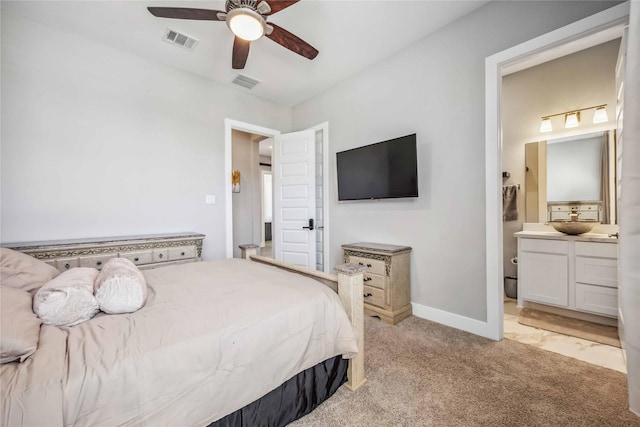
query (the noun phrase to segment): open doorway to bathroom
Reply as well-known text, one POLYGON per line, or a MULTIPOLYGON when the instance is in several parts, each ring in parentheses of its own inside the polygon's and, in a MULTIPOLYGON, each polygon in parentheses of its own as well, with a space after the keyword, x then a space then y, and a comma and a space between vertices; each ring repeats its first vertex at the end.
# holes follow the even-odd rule
MULTIPOLYGON (((615 178, 616 69, 622 34, 621 26, 617 32, 609 31, 577 50, 555 58, 504 74, 501 80, 501 108, 503 209, 502 214, 504 293, 504 337, 591 363, 626 373, 625 362, 617 335, 615 316, 590 313, 575 308, 582 289, 573 289, 566 284, 573 281, 578 267, 574 265, 572 249, 563 254, 546 254, 541 246, 530 252, 518 253, 518 237, 523 238, 525 230, 547 233, 549 215, 560 215, 564 212, 547 212, 561 200, 575 204, 590 201, 593 211, 583 213, 602 223, 615 224, 615 178), (557 267, 567 290, 550 289, 566 301, 545 299, 544 292, 537 293, 517 282, 520 270, 531 271, 532 262, 538 262, 536 269, 543 270, 546 261, 557 267), (583 108, 581 119, 576 127, 566 128, 562 112, 583 108), (604 105, 610 119, 605 122, 593 120, 595 109, 585 108, 604 105), (541 120, 549 115, 553 120, 552 131, 541 132, 541 120), (568 194, 559 190, 568 182, 575 182, 568 194), (561 161, 551 155, 556 153, 566 155, 561 161), (602 211, 603 199, 609 208, 602 211)), ((549 283, 557 279, 549 272, 539 272, 535 276, 549 283)), ((532 240, 541 245, 544 240, 532 240)), ((552 245, 562 241, 553 239, 552 245)))

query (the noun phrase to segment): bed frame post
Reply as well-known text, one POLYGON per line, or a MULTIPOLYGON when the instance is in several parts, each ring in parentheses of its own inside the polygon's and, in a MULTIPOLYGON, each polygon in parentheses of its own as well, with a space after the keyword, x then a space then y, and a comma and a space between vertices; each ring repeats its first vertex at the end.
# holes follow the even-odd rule
POLYGON ((356 356, 349 360, 347 388, 353 392, 366 382, 364 367, 364 308, 363 285, 363 273, 368 267, 351 263, 335 266, 338 279, 338 293, 344 307, 350 319, 358 340, 358 352, 356 356))
POLYGON ((246 244, 242 245, 238 245, 241 250, 241 258, 249 260, 251 255, 257 255, 257 251, 259 247, 258 245, 254 244, 246 244))

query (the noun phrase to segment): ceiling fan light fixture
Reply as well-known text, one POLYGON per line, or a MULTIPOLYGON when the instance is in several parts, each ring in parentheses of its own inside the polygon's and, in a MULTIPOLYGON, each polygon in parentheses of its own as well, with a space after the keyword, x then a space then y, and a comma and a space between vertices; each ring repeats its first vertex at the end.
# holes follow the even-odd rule
POLYGON ((247 41, 254 41, 260 38, 265 34, 266 28, 266 23, 260 14, 248 8, 237 8, 228 12, 226 21, 228 26, 235 35, 247 41))

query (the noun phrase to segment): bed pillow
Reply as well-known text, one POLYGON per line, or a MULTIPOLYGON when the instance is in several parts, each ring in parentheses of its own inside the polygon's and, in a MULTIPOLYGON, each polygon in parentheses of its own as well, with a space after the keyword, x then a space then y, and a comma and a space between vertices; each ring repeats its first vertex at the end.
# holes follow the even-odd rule
POLYGON ((72 326, 90 319, 100 310, 93 293, 94 283, 98 275, 98 270, 94 268, 76 267, 66 271, 44 285, 35 293, 33 304, 33 309, 43 323, 58 326, 72 326))
POLYGON ((95 282, 95 295, 101 310, 106 313, 113 314, 128 313, 133 312, 139 309, 144 305, 147 295, 147 287, 145 278, 135 264, 126 258, 113 258, 106 263, 103 267, 95 282))
POLYGON ((8 286, 0 286, 0 363, 12 362, 17 360, 21 362, 35 352, 38 345, 41 322, 32 310, 32 295, 26 291, 8 286))
POLYGON ((29 255, 6 248, 0 248, 0 280, 2 285, 21 289, 33 293, 40 287, 60 274, 57 269, 29 255))

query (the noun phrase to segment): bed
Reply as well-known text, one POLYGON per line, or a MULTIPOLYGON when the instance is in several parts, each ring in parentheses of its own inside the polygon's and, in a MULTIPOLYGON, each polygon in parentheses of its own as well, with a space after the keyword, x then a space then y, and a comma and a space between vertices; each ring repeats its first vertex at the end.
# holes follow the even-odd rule
POLYGON ((24 360, 1 364, 0 373, 2 401, 2 426, 84 426, 143 425, 154 426, 283 425, 309 412, 345 382, 350 389, 355 389, 364 383, 362 340, 362 268, 352 265, 340 266, 337 276, 309 271, 256 256, 250 251, 243 251, 246 259, 227 259, 170 265, 143 271, 149 290, 145 305, 134 313, 117 315, 100 313, 86 322, 66 327, 41 325, 36 351, 24 360), (340 297, 328 287, 308 276, 338 285, 340 297), (309 393, 308 386, 317 387, 309 393))

